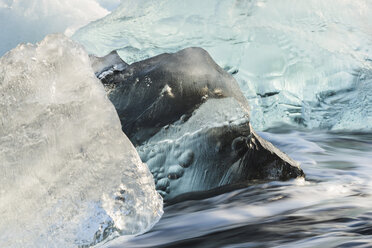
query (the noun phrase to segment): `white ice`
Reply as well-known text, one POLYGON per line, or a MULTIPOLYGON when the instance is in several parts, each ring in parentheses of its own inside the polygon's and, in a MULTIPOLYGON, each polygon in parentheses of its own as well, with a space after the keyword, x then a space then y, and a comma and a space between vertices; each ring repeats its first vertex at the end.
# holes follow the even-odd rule
POLYGON ((38 44, 21 45, 0 58, 0 224, 0 247, 70 247, 93 244, 110 236, 141 233, 149 229, 162 215, 162 199, 156 191, 153 179, 146 165, 142 163, 135 149, 121 130, 121 125, 114 107, 107 98, 103 87, 94 74, 88 55, 81 46, 62 35, 50 35, 38 44))

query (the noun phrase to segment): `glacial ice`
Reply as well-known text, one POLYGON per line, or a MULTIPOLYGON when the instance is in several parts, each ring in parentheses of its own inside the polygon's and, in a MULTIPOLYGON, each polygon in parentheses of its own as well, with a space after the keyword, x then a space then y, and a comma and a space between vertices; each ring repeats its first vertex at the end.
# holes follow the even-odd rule
POLYGON ((168 200, 184 193, 204 190, 230 183, 222 180, 226 164, 220 165, 218 163, 224 159, 218 156, 223 156, 228 157, 228 155, 215 153, 224 142, 224 137, 220 137, 215 133, 216 142, 209 142, 208 137, 219 128, 225 128, 249 122, 248 112, 234 97, 220 99, 209 99, 198 108, 186 122, 180 120, 163 128, 145 143, 137 148, 142 160, 146 162, 154 176, 156 188, 165 199, 168 200), (195 159, 199 162, 191 166, 195 159), (207 172, 213 167, 213 172, 207 172), (208 173, 215 176, 205 176, 208 173))
POLYGON ((153 178, 146 165, 142 163, 135 149, 121 130, 121 125, 115 109, 106 96, 103 86, 96 78, 90 65, 89 57, 82 46, 61 35, 50 35, 38 44, 21 44, 0 58, 0 242, 0 247, 71 247, 91 245, 116 235, 133 234, 144 232, 157 222, 162 214, 162 199, 155 189, 153 178))
POLYGON ((115 52, 103 57, 92 57, 92 63, 101 65, 94 67, 119 115, 123 131, 136 147, 143 162, 146 162, 155 179, 156 188, 163 197, 166 204, 170 204, 195 197, 206 197, 205 190, 210 195, 261 180, 286 180, 305 176, 298 164, 255 133, 249 122, 249 105, 234 78, 217 65, 205 50, 195 47, 190 47, 174 53, 166 53, 128 65, 124 69, 111 72, 117 63, 123 64, 115 52), (101 68, 108 68, 102 72, 101 68))
POLYGON ((159 1, 127 0, 111 14, 78 30, 73 37, 84 45, 90 53, 102 56, 116 48, 125 62, 132 63, 165 52, 174 52, 189 46, 200 46, 207 50, 220 66, 234 75, 252 107, 251 122, 256 129, 261 130, 282 122, 313 128, 322 128, 336 130, 371 130, 372 116, 372 97, 370 93, 372 68, 372 15, 372 2, 367 0, 332 0, 328 1, 318 0, 301 1, 283 0, 212 0, 198 1, 165 0, 159 1))
POLYGON ((256 134, 249 124, 248 110, 238 100, 232 97, 215 99, 211 98, 202 104, 187 120, 183 118, 163 128, 143 144, 136 147, 142 160, 146 162, 154 176, 156 188, 164 198, 165 202, 176 202, 182 199, 186 199, 194 193, 208 190, 212 191, 218 187, 228 186, 232 187, 249 182, 260 180, 287 180, 291 178, 303 177, 304 175, 298 164, 276 148, 270 143, 264 140, 256 134))
POLYGON ((104 77, 108 74, 112 74, 116 71, 121 71, 125 69, 128 65, 123 61, 117 53, 116 51, 112 51, 111 53, 103 57, 97 57, 93 55, 90 55, 91 65, 96 76, 100 79, 104 77))

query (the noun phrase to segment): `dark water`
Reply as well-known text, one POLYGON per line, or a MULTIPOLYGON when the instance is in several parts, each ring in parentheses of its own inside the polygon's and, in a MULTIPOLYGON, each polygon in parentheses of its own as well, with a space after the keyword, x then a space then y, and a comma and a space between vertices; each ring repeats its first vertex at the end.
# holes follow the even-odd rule
POLYGON ((272 182, 253 186, 203 200, 182 202, 165 208, 165 214, 152 230, 142 235, 135 237, 123 237, 108 243, 107 247, 372 247, 372 134, 362 133, 332 133, 321 131, 294 131, 289 128, 280 130, 260 133, 265 137, 299 162, 307 175, 306 180, 299 179, 287 182, 272 182))

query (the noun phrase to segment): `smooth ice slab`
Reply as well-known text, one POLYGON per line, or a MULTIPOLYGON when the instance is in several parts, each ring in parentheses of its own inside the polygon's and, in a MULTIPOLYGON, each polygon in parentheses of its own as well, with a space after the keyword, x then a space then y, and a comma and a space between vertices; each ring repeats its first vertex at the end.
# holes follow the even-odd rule
POLYGON ((135 149, 126 136, 122 133, 119 119, 113 106, 107 98, 103 86, 96 78, 90 64, 89 57, 81 46, 62 35, 50 35, 36 45, 21 45, 0 58, 0 234, 0 247, 71 247, 94 244, 110 236, 141 233, 149 229, 162 215, 162 199, 155 189, 153 178, 146 165, 142 163, 135 149))

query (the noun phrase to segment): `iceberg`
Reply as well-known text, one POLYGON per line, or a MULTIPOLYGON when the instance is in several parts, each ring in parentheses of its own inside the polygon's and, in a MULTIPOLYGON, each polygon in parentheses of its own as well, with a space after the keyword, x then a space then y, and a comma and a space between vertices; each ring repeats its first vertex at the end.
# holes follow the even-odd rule
POLYGON ((21 44, 0 58, 0 217, 0 247, 85 247, 121 235, 138 234, 150 229, 162 215, 162 198, 155 190, 154 180, 146 165, 142 163, 134 147, 121 130, 121 124, 115 109, 107 97, 103 86, 95 76, 88 55, 82 46, 62 35, 48 35, 48 36, 36 45, 28 44, 21 44))
POLYGON ((195 46, 201 47, 208 51, 217 63, 236 78, 245 96, 250 102, 252 113, 252 125, 258 130, 263 130, 282 122, 309 128, 321 128, 333 130, 371 130, 371 110, 372 96, 364 91, 371 88, 372 58, 371 42, 372 2, 364 0, 348 1, 332 1, 313 0, 293 3, 289 0, 252 0, 187 1, 175 0, 147 1, 129 0, 124 2, 109 15, 80 29, 72 37, 85 46, 88 52, 101 56, 115 50, 129 64, 166 52, 175 52, 186 47, 195 46), (352 126, 348 120, 353 120, 352 126))
POLYGON ((171 204, 189 199, 203 198, 259 182, 277 180, 286 180, 305 177, 299 164, 257 134, 250 124, 249 105, 234 78, 217 65, 205 50, 195 47, 190 47, 174 53, 166 53, 128 65, 114 52, 102 57, 91 57, 93 68, 106 89, 109 98, 115 106, 122 124, 122 130, 136 147, 143 162, 147 164, 154 177, 157 191, 163 196, 165 204, 171 204))

